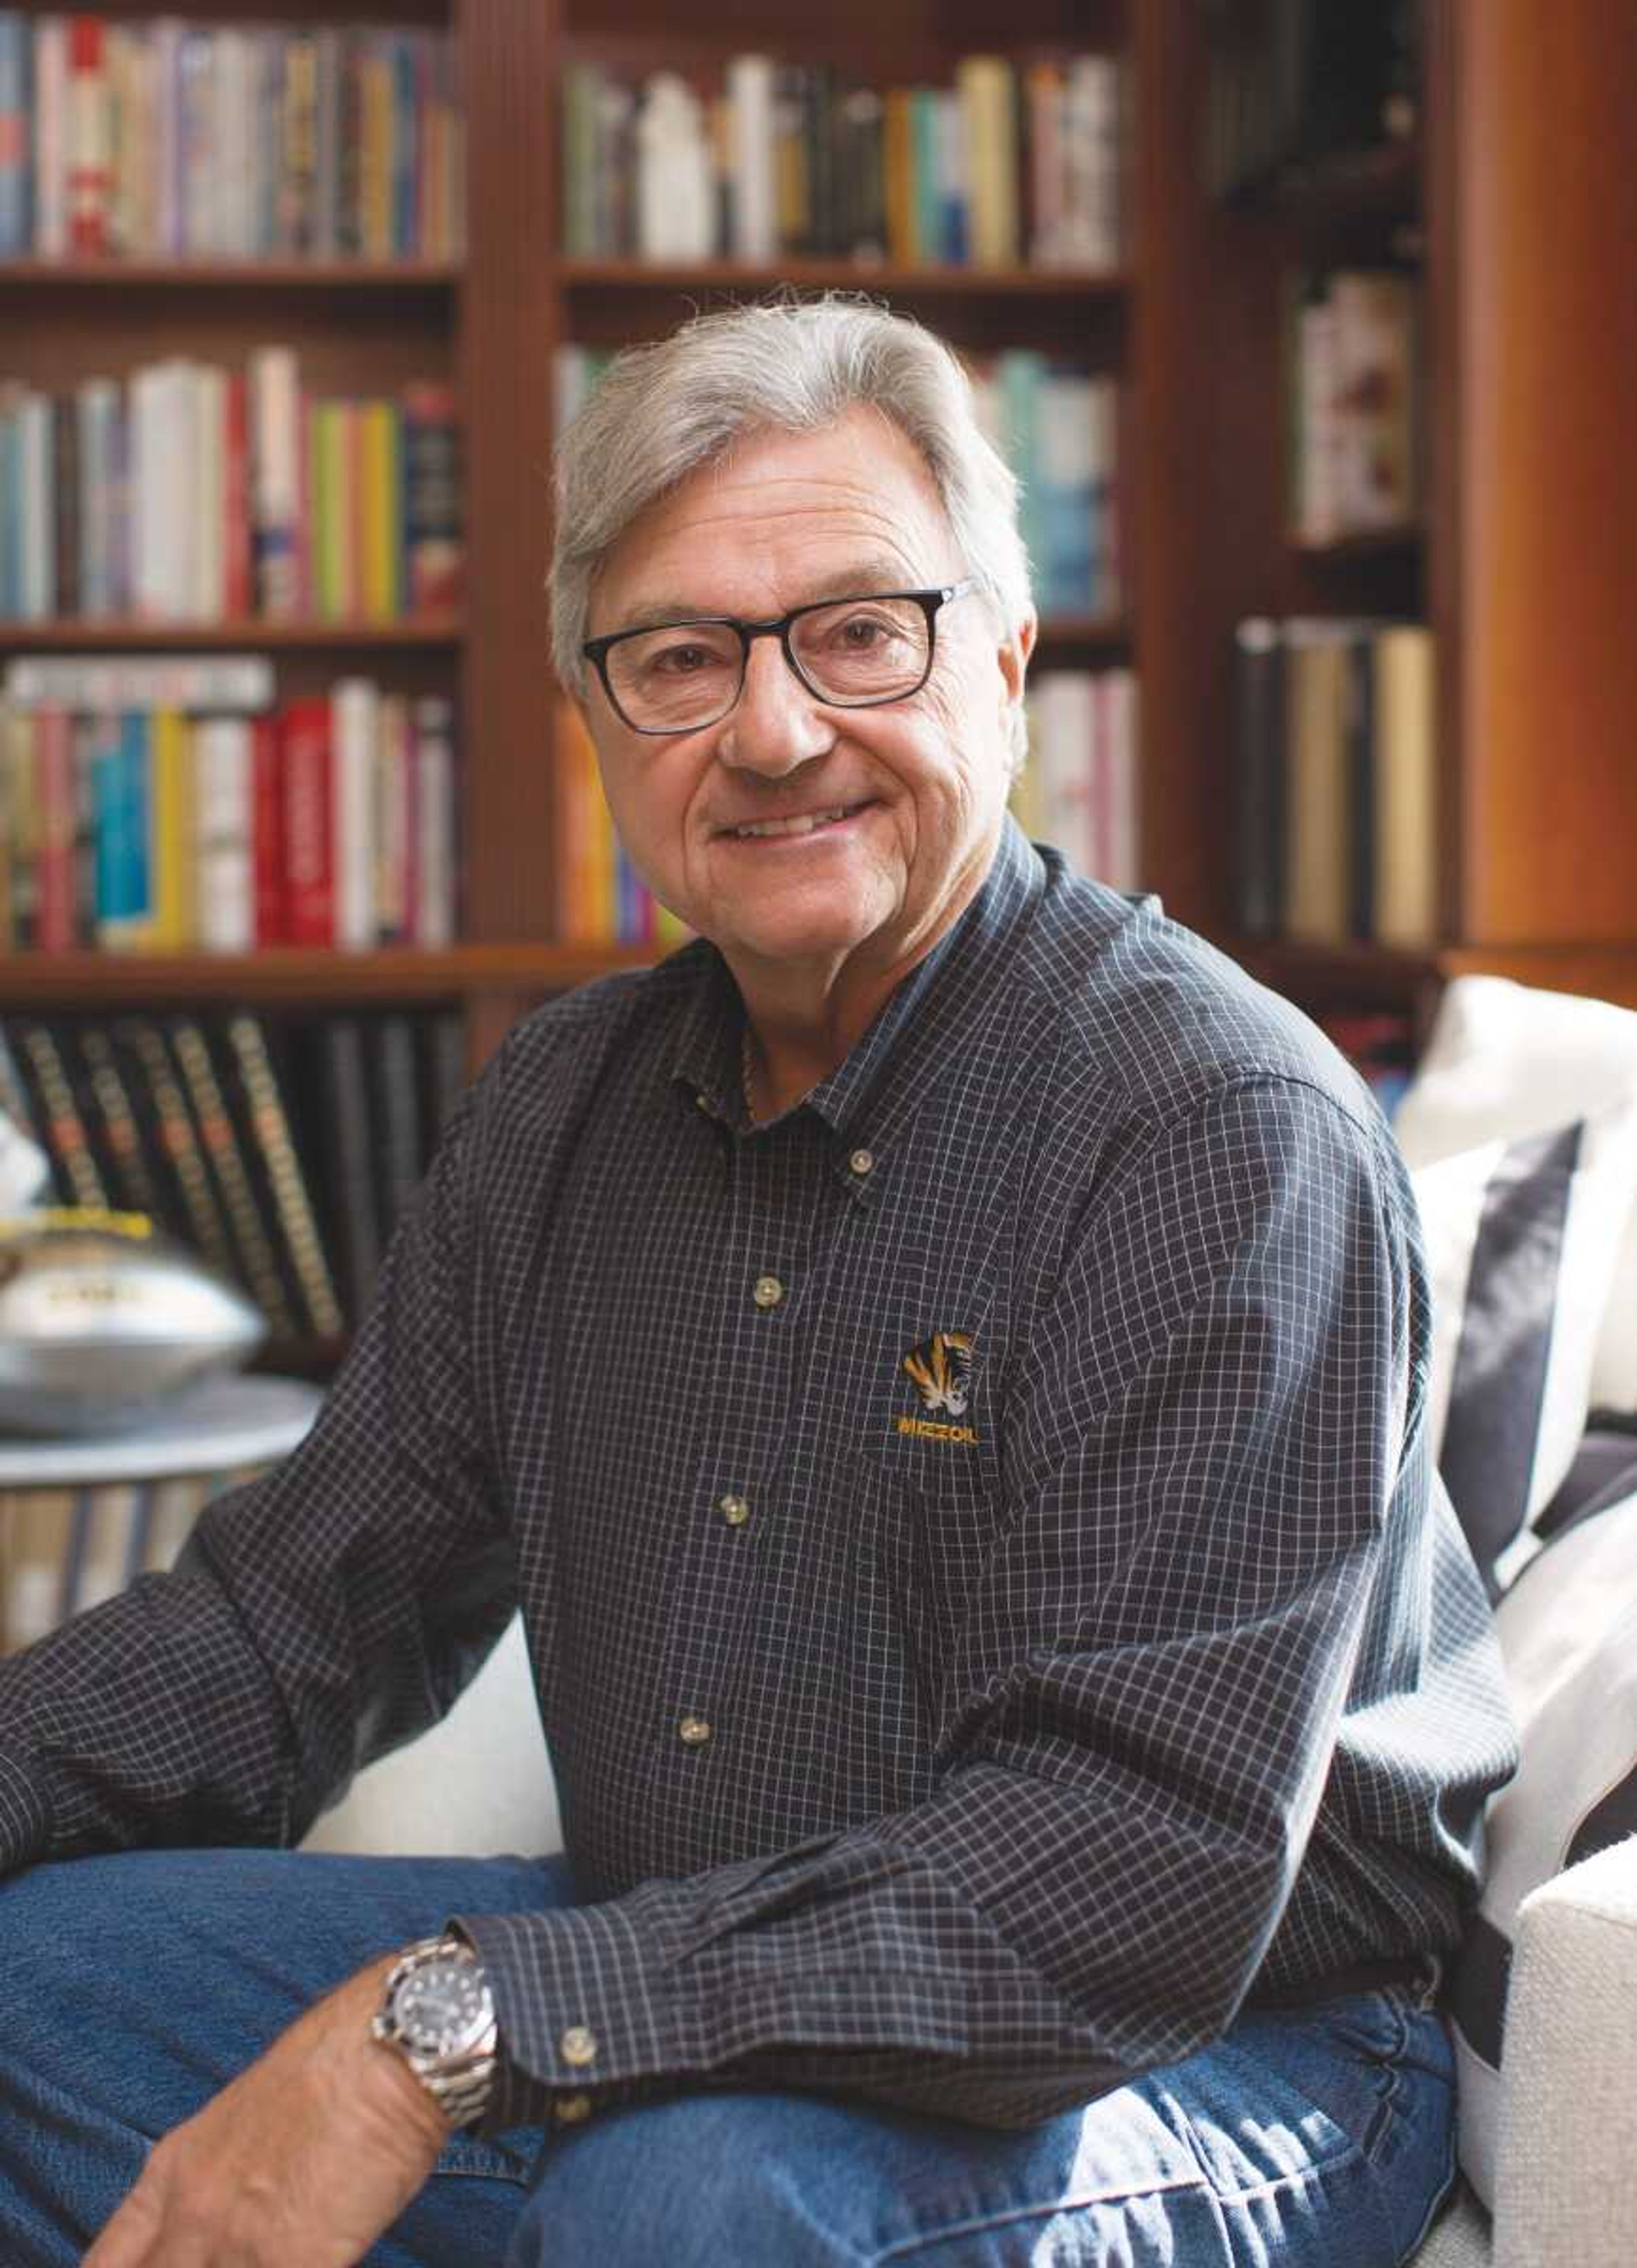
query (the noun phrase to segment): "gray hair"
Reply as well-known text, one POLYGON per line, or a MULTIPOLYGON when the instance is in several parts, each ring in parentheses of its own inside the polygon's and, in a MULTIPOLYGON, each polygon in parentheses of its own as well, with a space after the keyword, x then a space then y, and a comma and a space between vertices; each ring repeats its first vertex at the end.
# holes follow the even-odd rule
MULTIPOLYGON (((619 353, 561 439, 556 462, 556 542, 550 576, 553 660, 561 682, 583 696, 586 681, 581 652, 593 582, 604 559, 633 520, 694 472, 755 431, 809 432, 828 427, 857 406, 873 407, 889 419, 920 453, 933 480, 966 571, 989 596, 999 627, 1007 633, 1030 605, 1029 564, 1017 523, 1018 482, 977 425, 970 379, 950 347, 918 324, 859 295, 830 292, 818 298, 791 297, 697 316, 666 338, 619 353)), ((1021 706, 1014 721, 1013 768, 1020 769, 1027 743, 1021 706)))

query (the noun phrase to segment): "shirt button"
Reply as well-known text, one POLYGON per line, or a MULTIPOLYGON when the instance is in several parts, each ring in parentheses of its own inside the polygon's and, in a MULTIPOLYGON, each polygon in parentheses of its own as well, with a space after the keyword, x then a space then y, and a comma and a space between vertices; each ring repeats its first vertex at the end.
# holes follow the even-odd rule
POLYGON ((770 1274, 758 1278, 754 1287, 753 1297, 756 1304, 765 1310, 778 1305, 785 1296, 785 1288, 779 1279, 770 1274))
POLYGON ((677 1736, 683 1744, 691 1747, 700 1747, 709 1742, 712 1734, 712 1728, 708 1720, 700 1716, 690 1713, 681 1718, 677 1727, 677 1736))
POLYGON ((868 1149, 859 1148, 850 1153, 849 1165, 853 1174, 861 1177, 868 1174, 873 1169, 875 1161, 873 1154, 868 1149))
POLYGON ((586 2094, 578 2093, 556 2097, 553 2105, 553 2115, 557 2124, 565 2125, 581 2123, 590 2117, 593 2107, 591 2099, 586 2094))
POLYGON ((593 2031, 585 2026, 573 2026, 564 2031, 559 2041, 559 2051, 564 2062, 577 2067, 589 2065, 596 2058, 599 2044, 593 2031))
POLYGON ((750 1508, 747 1499, 741 1495, 731 1493, 723 1495, 718 1501, 718 1508, 728 1525, 735 1528, 744 1525, 750 1516, 750 1508))

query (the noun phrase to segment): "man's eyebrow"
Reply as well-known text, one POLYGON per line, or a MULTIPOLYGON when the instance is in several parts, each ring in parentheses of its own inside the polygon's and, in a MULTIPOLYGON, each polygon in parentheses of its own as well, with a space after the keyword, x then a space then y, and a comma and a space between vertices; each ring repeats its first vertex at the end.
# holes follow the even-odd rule
MULTIPOLYGON (((800 607, 855 596, 931 586, 913 583, 903 560, 882 555, 857 558, 842 569, 820 578, 792 604, 800 607)), ((616 631, 640 630, 697 621, 723 618, 723 610, 706 608, 696 601, 656 600, 620 618, 616 631)))

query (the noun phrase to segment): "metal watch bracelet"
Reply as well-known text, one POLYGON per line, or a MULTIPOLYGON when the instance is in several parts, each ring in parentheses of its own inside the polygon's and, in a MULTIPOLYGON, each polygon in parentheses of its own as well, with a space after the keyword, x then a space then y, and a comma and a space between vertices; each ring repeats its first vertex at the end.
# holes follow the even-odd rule
POLYGON ((372 2036, 400 2056, 437 2103, 453 2129, 474 2124, 483 2115, 492 2094, 498 2062, 498 2031, 493 2001, 477 1954, 464 1939, 446 1934, 418 1941, 405 1948, 387 1977, 380 2007, 372 2021, 372 2036), (401 1992, 420 1972, 438 1963, 456 1962, 472 1973, 481 1997, 476 2018, 479 2028, 458 2044, 435 2044, 417 2036, 400 2009, 401 1992))

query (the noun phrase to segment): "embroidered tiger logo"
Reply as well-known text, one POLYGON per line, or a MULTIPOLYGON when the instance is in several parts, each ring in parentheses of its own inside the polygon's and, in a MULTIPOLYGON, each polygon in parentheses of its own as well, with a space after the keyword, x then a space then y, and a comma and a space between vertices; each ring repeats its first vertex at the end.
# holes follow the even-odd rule
POLYGON ((973 1344, 971 1334, 956 1331, 937 1331, 903 1359, 902 1367, 917 1386, 925 1410, 956 1417, 965 1414, 969 1408, 973 1344))

